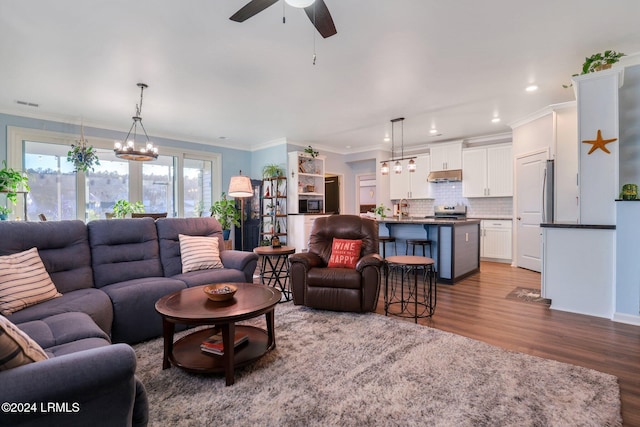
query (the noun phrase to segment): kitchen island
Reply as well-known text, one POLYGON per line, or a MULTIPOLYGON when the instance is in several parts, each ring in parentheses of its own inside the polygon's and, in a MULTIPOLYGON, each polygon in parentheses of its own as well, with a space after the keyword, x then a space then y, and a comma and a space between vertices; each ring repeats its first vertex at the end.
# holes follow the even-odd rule
MULTIPOLYGON (((480 219, 474 219, 400 218, 386 218, 379 220, 381 236, 388 235, 396 238, 398 254, 405 255, 406 239, 428 239, 432 241, 432 253, 430 257, 434 259, 439 283, 454 284, 461 279, 479 271, 480 265, 480 219)), ((416 255, 423 255, 417 251, 416 255)), ((425 256, 429 256, 428 252, 425 256)))

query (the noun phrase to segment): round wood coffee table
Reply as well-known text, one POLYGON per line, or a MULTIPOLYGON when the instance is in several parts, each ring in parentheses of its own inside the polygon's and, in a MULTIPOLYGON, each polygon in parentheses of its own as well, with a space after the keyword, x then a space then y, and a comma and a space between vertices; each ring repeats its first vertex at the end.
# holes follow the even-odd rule
POLYGON ((163 369, 169 368, 173 365, 194 373, 219 373, 224 372, 227 386, 234 384, 234 369, 251 363, 276 346, 274 330, 274 308, 281 298, 281 293, 278 289, 249 283, 232 283, 238 288, 236 293, 232 299, 224 302, 215 302, 208 299, 201 286, 184 289, 165 296, 158 300, 155 305, 156 311, 162 316, 164 345, 163 369), (214 333, 215 328, 221 330, 223 340, 224 354, 220 356, 204 353, 200 348, 201 343, 214 333), (198 325, 215 325, 215 327, 194 332, 181 338, 174 343, 175 324, 198 325), (235 326, 236 322, 257 317, 265 313, 267 330, 251 326, 241 325, 235 326), (235 349, 233 343, 236 331, 248 335, 248 342, 235 349))

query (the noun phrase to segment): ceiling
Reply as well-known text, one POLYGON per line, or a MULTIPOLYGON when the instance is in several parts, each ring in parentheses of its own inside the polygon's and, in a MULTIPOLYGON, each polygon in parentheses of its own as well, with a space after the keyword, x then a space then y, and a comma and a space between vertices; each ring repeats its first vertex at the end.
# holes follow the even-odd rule
POLYGON ((139 98, 138 81, 150 85, 144 95, 143 122, 149 134, 244 149, 257 149, 282 138, 345 154, 392 146, 382 138, 391 131, 390 119, 405 116, 403 141, 406 149, 434 142, 510 132, 509 124, 549 105, 574 100, 573 90, 561 88, 580 70, 585 57, 609 48, 630 54, 621 64, 637 63, 640 50, 640 0, 540 0, 533 2, 506 0, 325 0, 339 33, 325 40, 317 34, 303 10, 283 5, 283 0, 241 24, 227 19, 249 0, 27 0, 0 2, 0 112, 49 118, 65 122, 87 124, 127 132, 139 98), (529 94, 524 87, 534 82, 540 89, 529 94), (16 104, 16 100, 40 105, 36 107, 16 104), (429 129, 436 128, 440 136, 430 136, 429 129), (493 116, 500 116, 500 123, 492 123, 493 116))

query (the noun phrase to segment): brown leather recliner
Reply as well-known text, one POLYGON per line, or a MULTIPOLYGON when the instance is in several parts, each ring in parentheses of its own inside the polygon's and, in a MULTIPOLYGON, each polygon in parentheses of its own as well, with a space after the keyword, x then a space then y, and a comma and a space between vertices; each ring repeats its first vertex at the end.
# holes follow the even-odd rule
POLYGON ((381 279, 382 259, 378 253, 378 222, 354 215, 333 215, 318 218, 314 221, 309 239, 309 251, 305 253, 297 253, 290 256, 290 277, 294 304, 329 310, 360 312, 374 311, 378 301, 381 279), (329 261, 334 237, 342 239, 362 240, 360 256, 355 269, 327 267, 329 261))

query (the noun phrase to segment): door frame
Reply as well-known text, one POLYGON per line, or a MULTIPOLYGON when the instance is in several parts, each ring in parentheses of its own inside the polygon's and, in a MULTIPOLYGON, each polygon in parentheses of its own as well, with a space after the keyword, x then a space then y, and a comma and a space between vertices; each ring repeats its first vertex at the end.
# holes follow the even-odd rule
POLYGON ((548 161, 550 158, 550 147, 545 147, 516 155, 514 156, 513 173, 514 180, 513 185, 514 190, 513 203, 513 235, 512 246, 513 250, 512 257, 512 267, 519 267, 518 262, 518 209, 518 200, 519 200, 517 191, 518 185, 518 172, 517 168, 518 160, 527 157, 540 154, 545 154, 548 161))
POLYGON ((345 214, 346 212, 344 188, 344 182, 345 177, 343 173, 340 173, 325 171, 324 177, 334 176, 338 176, 338 185, 340 209, 340 214, 345 214))

